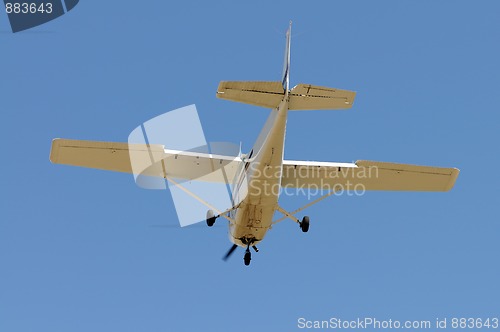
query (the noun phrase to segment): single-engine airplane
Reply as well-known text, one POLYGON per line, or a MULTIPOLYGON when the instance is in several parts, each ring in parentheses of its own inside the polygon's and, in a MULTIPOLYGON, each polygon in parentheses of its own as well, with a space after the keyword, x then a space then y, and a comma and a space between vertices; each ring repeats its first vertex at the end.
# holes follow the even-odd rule
MULTIPOLYGON (((229 239, 233 244, 225 256, 225 261, 239 245, 245 249, 244 264, 249 266, 251 259, 250 247, 257 251, 256 245, 263 240, 268 230, 276 223, 288 218, 297 223, 303 232, 309 231, 310 219, 306 215, 300 220, 294 215, 340 190, 351 190, 356 187, 366 190, 413 191, 448 191, 452 188, 459 173, 458 169, 359 160, 353 163, 302 161, 284 160, 285 132, 288 112, 298 110, 336 110, 352 108, 356 92, 304 84, 299 84, 289 89, 291 22, 286 34, 285 59, 281 81, 221 81, 215 95, 219 98, 272 109, 270 114, 255 144, 249 153, 236 158, 197 152, 168 150, 162 145, 153 147, 162 155, 161 161, 171 156, 166 166, 163 164, 161 177, 176 184, 175 179, 195 179, 207 173, 204 169, 212 171, 226 166, 236 160, 238 167, 229 168, 233 182, 233 206, 224 211, 209 209, 206 215, 207 226, 213 226, 217 218, 222 217, 229 221, 229 239), (285 211, 278 203, 279 191, 265 189, 265 188, 310 188, 326 190, 326 194, 292 212, 285 211), (244 178, 247 183, 247 191, 241 200, 234 200, 244 178), (276 211, 284 216, 272 222, 276 211)), ((130 173, 134 172, 131 162, 131 150, 151 151, 152 145, 140 147, 122 143, 53 139, 50 160, 55 163, 130 173)))

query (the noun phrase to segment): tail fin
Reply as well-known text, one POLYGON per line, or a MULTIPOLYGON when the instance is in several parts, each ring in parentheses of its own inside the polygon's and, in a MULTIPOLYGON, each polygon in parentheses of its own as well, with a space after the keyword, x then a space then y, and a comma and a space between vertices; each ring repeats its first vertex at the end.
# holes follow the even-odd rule
POLYGON ((284 59, 283 71, 282 78, 282 85, 285 92, 286 93, 289 89, 289 82, 290 60, 290 53, 291 37, 291 33, 292 21, 290 21, 289 27, 286 33, 286 45, 284 59))
POLYGON ((289 89, 290 52, 291 26, 292 22, 290 21, 289 27, 286 33, 286 44, 282 77, 281 81, 271 82, 245 81, 240 82, 236 81, 222 81, 219 85, 216 96, 218 98, 245 103, 268 108, 276 108, 282 100, 284 96, 288 95, 289 89))
POLYGON ((217 92, 217 98, 269 108, 276 108, 284 98, 288 98, 289 102, 288 107, 289 110, 338 110, 351 108, 353 104, 356 93, 352 91, 309 85, 311 84, 299 84, 290 89, 289 84, 291 32, 292 23, 291 20, 286 35, 286 43, 283 70, 281 82, 277 81, 273 82, 261 81, 224 81, 220 82, 217 92))

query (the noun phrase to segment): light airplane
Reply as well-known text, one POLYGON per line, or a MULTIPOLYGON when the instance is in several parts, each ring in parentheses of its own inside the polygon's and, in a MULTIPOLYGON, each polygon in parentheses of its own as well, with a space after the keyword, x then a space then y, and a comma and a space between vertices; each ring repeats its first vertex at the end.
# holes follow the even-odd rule
POLYGON ((251 258, 250 246, 258 252, 256 245, 263 240, 268 230, 275 224, 287 218, 295 221, 303 232, 309 231, 310 218, 305 215, 300 221, 295 215, 304 209, 341 190, 357 190, 420 191, 448 191, 452 188, 459 173, 459 169, 368 161, 358 161, 354 163, 321 162, 284 160, 284 144, 288 111, 303 110, 335 110, 352 108, 355 92, 304 84, 289 88, 291 22, 286 34, 285 57, 282 80, 274 82, 248 81, 222 81, 215 95, 219 98, 273 109, 249 154, 233 157, 196 152, 168 150, 162 145, 139 146, 122 143, 53 139, 50 160, 55 163, 130 173, 134 173, 130 158, 133 150, 161 154, 161 161, 169 157, 167 167, 163 164, 161 177, 177 185, 174 179, 196 179, 236 161, 238 167, 228 167, 229 177, 233 179, 232 198, 233 206, 224 211, 219 211, 194 194, 195 198, 209 207, 206 217, 207 226, 213 226, 217 218, 222 217, 229 221, 229 238, 233 245, 223 259, 228 258, 238 246, 245 248, 244 264, 249 266, 251 258), (290 213, 278 205, 280 191, 270 188, 298 188, 327 190, 327 194, 290 213), (243 181, 247 183, 244 198, 236 199, 243 181), (284 216, 272 222, 276 211, 284 216))

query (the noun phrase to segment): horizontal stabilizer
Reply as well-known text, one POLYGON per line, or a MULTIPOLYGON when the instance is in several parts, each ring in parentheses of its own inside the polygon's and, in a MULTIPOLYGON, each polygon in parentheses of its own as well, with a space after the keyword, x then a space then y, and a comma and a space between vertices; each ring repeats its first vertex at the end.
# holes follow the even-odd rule
POLYGON ((289 110, 334 110, 347 109, 352 107, 356 93, 357 92, 352 91, 323 87, 306 84, 298 84, 290 91, 289 110))
POLYGON ((282 100, 284 96, 284 91, 281 82, 257 81, 222 81, 219 85, 216 96, 218 98, 269 108, 276 108, 282 100))

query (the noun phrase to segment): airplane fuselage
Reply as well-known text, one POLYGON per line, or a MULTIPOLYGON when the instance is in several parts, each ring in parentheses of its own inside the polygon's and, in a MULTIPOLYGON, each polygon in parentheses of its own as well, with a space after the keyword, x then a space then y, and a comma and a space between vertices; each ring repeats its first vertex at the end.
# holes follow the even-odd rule
POLYGON ((234 212, 235 223, 229 223, 229 237, 232 242, 245 248, 248 244, 254 245, 261 241, 272 225, 273 216, 278 204, 281 180, 288 107, 287 95, 283 100, 276 109, 272 110, 251 152, 247 155, 248 159, 240 173, 239 179, 247 182, 247 191, 238 208, 234 212))

